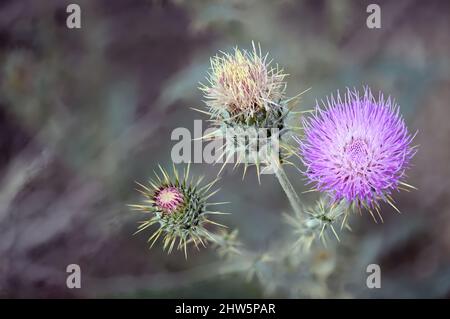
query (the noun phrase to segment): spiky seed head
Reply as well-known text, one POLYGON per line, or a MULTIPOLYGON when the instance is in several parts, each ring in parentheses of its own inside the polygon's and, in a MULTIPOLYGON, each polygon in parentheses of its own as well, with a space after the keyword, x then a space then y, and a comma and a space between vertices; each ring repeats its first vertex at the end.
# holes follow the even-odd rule
POLYGON ((148 185, 138 184, 145 199, 142 204, 133 205, 129 205, 132 209, 151 214, 148 218, 141 222, 136 233, 143 231, 153 225, 158 225, 158 227, 148 239, 152 247, 159 237, 163 237, 163 250, 167 249, 169 253, 175 248, 183 249, 187 256, 187 245, 192 242, 198 248, 199 244, 205 246, 208 241, 215 241, 215 236, 205 227, 209 224, 224 227, 226 227, 209 219, 209 216, 213 214, 223 214, 216 211, 210 211, 208 207, 221 203, 209 203, 208 199, 218 191, 210 192, 217 179, 205 185, 201 185, 201 178, 196 180, 189 177, 189 165, 181 176, 174 166, 172 176, 160 166, 161 176, 155 173, 155 178, 150 180, 148 185))
POLYGON ((284 81, 286 74, 277 66, 270 66, 270 62, 267 61, 268 55, 263 56, 261 52, 261 47, 258 51, 253 43, 253 51, 240 50, 236 47, 233 53, 225 53, 216 56, 211 59, 211 71, 207 79, 209 85, 202 85, 200 88, 205 94, 206 103, 213 118, 220 121, 225 121, 228 123, 262 124, 273 112, 281 110, 278 103, 285 97, 286 82, 284 81))
POLYGON ((405 177, 405 172, 415 151, 411 144, 413 137, 408 131, 397 104, 390 98, 385 99, 381 92, 377 100, 372 94, 370 89, 365 87, 363 97, 356 91, 347 90, 343 100, 338 92, 336 98, 332 95, 326 101, 324 109, 317 105, 314 115, 303 119, 304 133, 304 138, 299 141, 301 158, 306 167, 305 175, 314 186, 316 190, 327 192, 337 201, 344 199, 355 206, 368 208, 371 213, 373 208, 379 213, 378 206, 380 201, 385 201, 393 206, 391 195, 392 191, 400 189, 402 185, 408 185, 402 182, 405 177))

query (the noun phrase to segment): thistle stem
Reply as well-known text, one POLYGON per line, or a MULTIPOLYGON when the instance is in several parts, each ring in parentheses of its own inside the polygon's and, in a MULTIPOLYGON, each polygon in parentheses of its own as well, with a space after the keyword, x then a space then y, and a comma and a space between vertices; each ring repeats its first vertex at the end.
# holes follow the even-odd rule
POLYGON ((277 178, 281 186, 286 194, 293 209, 297 216, 301 216, 302 212, 302 207, 300 199, 293 186, 289 180, 280 162, 278 155, 272 153, 271 157, 272 167, 277 178))

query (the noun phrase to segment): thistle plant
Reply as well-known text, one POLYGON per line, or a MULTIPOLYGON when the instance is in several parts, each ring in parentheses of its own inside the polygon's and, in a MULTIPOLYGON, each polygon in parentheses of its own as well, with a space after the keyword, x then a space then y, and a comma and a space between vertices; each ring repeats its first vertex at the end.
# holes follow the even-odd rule
POLYGON ((287 195, 294 210, 300 213, 301 205, 299 198, 283 170, 282 164, 292 164, 287 158, 294 152, 289 143, 284 143, 283 135, 293 130, 287 123, 287 116, 291 112, 292 104, 298 97, 286 98, 285 93, 286 88, 285 73, 278 65, 271 67, 272 61, 267 61, 268 55, 262 55, 260 46, 256 47, 253 42, 253 52, 235 48, 233 54, 224 53, 211 59, 211 71, 207 79, 209 85, 203 85, 199 88, 204 92, 208 111, 202 111, 210 116, 210 120, 215 130, 204 138, 225 138, 223 148, 226 159, 219 174, 232 157, 237 156, 235 167, 240 163, 244 163, 244 177, 249 163, 256 165, 258 180, 260 176, 261 153, 260 146, 268 141, 262 140, 260 134, 252 135, 249 139, 257 142, 252 144, 247 138, 250 132, 267 132, 266 136, 270 138, 274 128, 278 134, 275 139, 271 139, 263 155, 263 160, 266 165, 265 170, 274 172, 287 195), (248 153, 253 157, 254 161, 248 161, 248 153), (233 134, 229 134, 230 129, 233 134), (277 147, 273 147, 275 142, 277 147))
POLYGON ((217 179, 201 187, 201 178, 195 181, 189 177, 189 165, 181 177, 175 168, 171 177, 164 169, 146 186, 139 184, 141 193, 146 197, 143 203, 129 206, 150 215, 139 225, 137 233, 154 225, 158 226, 149 238, 150 248, 162 235, 164 248, 170 253, 175 247, 187 253, 187 245, 192 242, 196 246, 212 243, 219 256, 230 262, 217 269, 218 274, 230 271, 246 272, 248 278, 257 277, 268 292, 287 285, 290 293, 325 297, 329 292, 325 282, 334 269, 338 255, 330 249, 312 250, 313 244, 319 240, 325 247, 331 238, 340 243, 339 231, 345 228, 350 230, 349 215, 356 209, 366 209, 376 221, 374 210, 382 221, 379 204, 386 202, 396 209, 392 195, 394 191, 415 188, 405 182, 406 172, 416 151, 411 144, 414 137, 409 132, 394 100, 380 93, 377 100, 367 86, 361 96, 357 90, 348 90, 342 99, 339 93, 329 96, 321 108, 318 104, 311 115, 303 118, 303 136, 294 138, 298 145, 292 145, 286 137, 292 137, 294 129, 288 122, 288 116, 293 115, 292 106, 298 97, 286 98, 286 73, 276 65, 272 67, 267 54, 263 56, 260 47, 253 44, 253 51, 234 49, 233 53, 223 53, 211 59, 211 70, 207 78, 208 83, 200 87, 204 94, 207 110, 196 110, 208 114, 213 130, 202 138, 226 140, 222 150, 226 160, 217 176, 233 157, 237 156, 236 166, 244 162, 244 177, 248 166, 255 164, 258 178, 261 172, 260 149, 264 138, 273 138, 273 129, 277 130, 278 149, 269 148, 264 154, 264 169, 274 172, 294 211, 284 214, 290 228, 275 240, 267 251, 255 252, 245 249, 239 239, 237 230, 230 231, 221 229, 215 232, 207 229, 207 225, 224 226, 209 219, 209 215, 223 213, 209 210, 210 206, 221 204, 207 202, 217 191, 210 191, 217 179), (297 154, 305 166, 303 173, 312 190, 322 194, 314 205, 307 205, 302 202, 284 170, 285 164, 292 164, 288 159, 291 154, 297 154), (248 134, 260 130, 270 133, 264 136, 248 134), (318 293, 304 292, 305 287, 309 287, 318 293), (255 145, 250 142, 252 137, 258 141, 255 145), (303 283, 288 286, 297 280, 303 283), (250 154, 256 161, 248 161, 250 154))
POLYGON ((416 150, 411 145, 414 136, 409 133, 400 114, 398 105, 389 96, 386 100, 381 92, 377 100, 373 95, 370 89, 366 87, 362 96, 356 91, 348 90, 343 99, 338 93, 336 99, 332 94, 322 108, 317 105, 315 113, 311 117, 303 119, 304 133, 304 139, 299 141, 301 157, 306 169, 305 174, 310 184, 314 184, 314 190, 329 193, 334 203, 344 199, 357 209, 366 208, 376 221, 373 210, 375 210, 382 222, 379 206, 380 200, 389 203, 394 209, 398 211, 391 196, 392 192, 400 189, 415 188, 404 182, 406 176, 405 172, 416 150))
POLYGON ((286 73, 277 65, 271 67, 272 61, 268 61, 268 54, 263 55, 260 46, 256 47, 254 43, 252 52, 235 48, 233 53, 224 53, 211 58, 211 68, 207 78, 207 84, 201 84, 200 89, 204 94, 207 111, 197 110, 208 115, 214 129, 211 133, 203 137, 213 139, 217 138, 225 140, 222 150, 222 154, 225 158, 222 168, 236 156, 235 168, 240 163, 245 164, 244 175, 250 163, 255 165, 259 176, 261 162, 268 163, 269 152, 260 152, 263 144, 272 147, 275 140, 282 162, 287 162, 287 158, 293 151, 288 144, 281 143, 281 138, 289 129, 286 119, 291 110, 293 103, 298 96, 291 98, 286 98, 286 73))
POLYGON ((207 228, 208 223, 214 225, 221 227, 226 227, 208 218, 210 215, 219 214, 226 214, 218 211, 210 210, 212 206, 223 204, 219 202, 215 203, 209 202, 207 200, 219 190, 210 191, 218 179, 216 179, 205 185, 201 186, 202 178, 195 180, 189 177, 189 166, 184 170, 181 176, 174 165, 172 176, 159 165, 161 176, 155 172, 155 179, 151 179, 147 186, 142 184, 138 183, 139 189, 138 190, 145 198, 142 204, 138 204, 128 205, 133 209, 149 215, 145 220, 141 222, 135 234, 145 230, 151 226, 158 225, 158 227, 148 239, 151 248, 159 237, 163 235, 163 249, 170 253, 175 246, 179 249, 183 249, 187 258, 187 245, 192 242, 198 248, 200 244, 205 247, 208 241, 215 241, 215 235, 210 232, 207 228))

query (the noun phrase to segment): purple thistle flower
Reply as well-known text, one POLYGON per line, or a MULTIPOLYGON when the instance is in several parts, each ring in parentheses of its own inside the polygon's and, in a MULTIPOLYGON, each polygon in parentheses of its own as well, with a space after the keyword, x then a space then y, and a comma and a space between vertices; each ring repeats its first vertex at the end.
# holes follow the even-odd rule
POLYGON ((410 135, 400 114, 398 105, 390 97, 385 100, 381 92, 377 101, 366 86, 364 94, 361 98, 358 92, 347 90, 347 93, 342 100, 338 91, 336 99, 332 95, 326 100, 325 107, 321 109, 317 104, 315 114, 303 120, 304 132, 304 139, 299 142, 301 158, 306 167, 305 175, 317 190, 329 193, 335 201, 344 200, 369 209, 375 208, 379 215, 378 200, 386 201, 394 207, 390 193, 402 186, 413 187, 401 181, 415 152, 414 148, 410 145, 414 136, 410 135))

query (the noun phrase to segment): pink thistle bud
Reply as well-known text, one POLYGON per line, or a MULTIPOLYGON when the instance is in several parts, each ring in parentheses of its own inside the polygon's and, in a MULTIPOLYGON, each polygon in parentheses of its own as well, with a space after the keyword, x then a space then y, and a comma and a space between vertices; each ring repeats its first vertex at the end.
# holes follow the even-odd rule
POLYGON ((175 187, 170 186, 160 189, 157 193, 154 200, 156 205, 164 212, 170 214, 174 212, 182 205, 184 201, 184 197, 182 193, 175 187))

